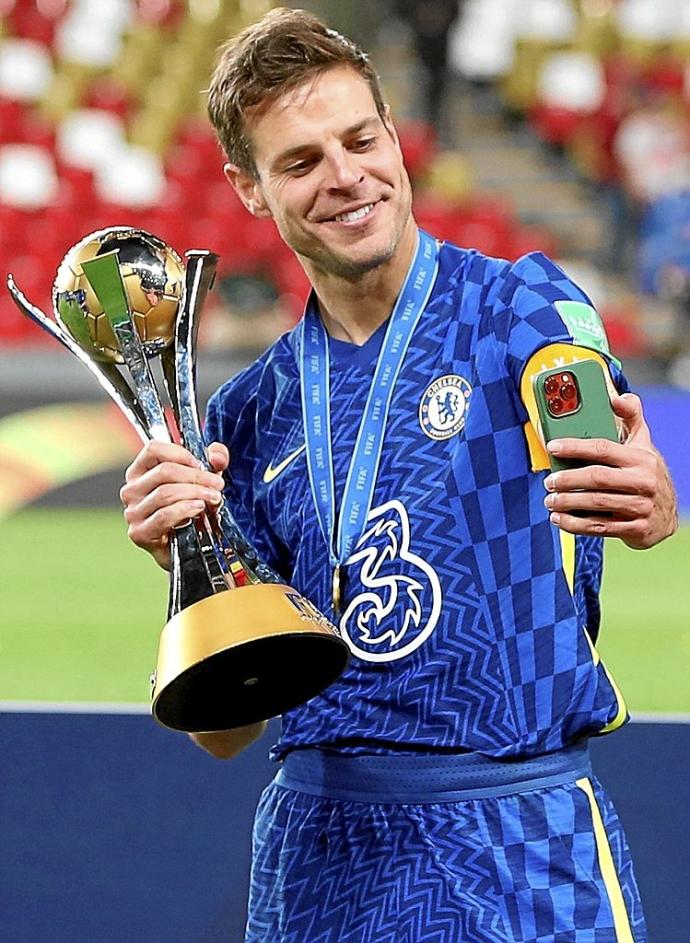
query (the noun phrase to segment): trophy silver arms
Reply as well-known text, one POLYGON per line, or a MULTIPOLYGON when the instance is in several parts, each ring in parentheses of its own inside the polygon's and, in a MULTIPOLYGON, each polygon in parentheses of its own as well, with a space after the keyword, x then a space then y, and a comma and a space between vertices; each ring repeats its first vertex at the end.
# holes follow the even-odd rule
MULTIPOLYGON (((166 420, 165 409, 149 363, 149 358, 163 352, 171 339, 167 337, 155 338, 151 349, 147 352, 131 312, 120 267, 118 248, 82 261, 82 268, 107 318, 117 343, 117 347, 129 372, 137 400, 144 414, 146 425, 150 438, 164 442, 173 442, 174 438, 166 420)), ((230 561, 215 536, 209 512, 175 529, 172 535, 172 560, 169 608, 173 614, 197 599, 238 584, 239 580, 230 570, 230 561)), ((166 275, 149 265, 144 273, 149 279, 147 298, 152 301, 166 292, 166 275)), ((173 405, 181 413, 196 412, 196 402, 183 402, 178 386, 176 399, 173 405)), ((181 435, 180 415, 176 414, 175 418, 181 435)), ((200 461, 206 461, 202 443, 200 461)))
MULTIPOLYGON (((182 440, 187 448, 206 468, 210 467, 195 405, 197 401, 196 380, 197 344, 200 316, 206 296, 212 287, 215 278, 218 256, 206 250, 189 250, 185 255, 187 262, 184 290, 176 325, 174 371, 164 369, 166 380, 170 388, 170 373, 174 372, 175 390, 168 390, 172 401, 177 403, 177 416, 182 440)), ((252 582, 283 582, 274 570, 260 560, 256 551, 245 537, 224 500, 210 521, 219 525, 217 532, 224 545, 226 554, 235 553, 252 582)))
MULTIPOLYGON (((75 341, 73 337, 28 300, 15 283, 13 276, 9 274, 7 280, 8 289, 16 305, 21 311, 72 353, 94 376, 104 390, 118 406, 133 426, 144 443, 149 439, 144 415, 130 388, 113 363, 95 361, 85 348, 88 341, 84 341, 84 345, 75 341)), ((66 297, 63 302, 64 306, 77 308, 77 302, 71 297, 66 297)))

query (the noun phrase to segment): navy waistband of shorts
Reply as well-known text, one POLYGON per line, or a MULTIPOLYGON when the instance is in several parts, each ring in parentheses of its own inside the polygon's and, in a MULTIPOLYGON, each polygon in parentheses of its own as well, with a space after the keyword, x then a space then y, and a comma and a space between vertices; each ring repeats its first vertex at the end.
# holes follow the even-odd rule
POLYGON ((531 758, 511 759, 496 759, 473 753, 450 755, 336 755, 313 749, 296 750, 287 755, 275 780, 277 784, 288 789, 326 798, 359 801, 370 803, 423 804, 458 801, 502 796, 565 784, 592 775, 588 747, 585 741, 556 752, 531 758))

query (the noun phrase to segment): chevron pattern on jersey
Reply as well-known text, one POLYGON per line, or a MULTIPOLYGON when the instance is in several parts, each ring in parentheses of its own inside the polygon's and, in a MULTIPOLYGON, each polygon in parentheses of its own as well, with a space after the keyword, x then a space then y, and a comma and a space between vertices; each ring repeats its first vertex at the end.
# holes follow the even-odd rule
MULTIPOLYGON (((617 943, 608 896, 597 860, 587 796, 573 784, 490 799, 423 805, 401 805, 329 800, 297 792, 273 784, 265 791, 258 810, 254 838, 254 862, 246 943, 617 943)), ((644 924, 624 838, 614 813, 609 808, 606 821, 624 896, 632 917, 635 943, 646 943, 644 924)))

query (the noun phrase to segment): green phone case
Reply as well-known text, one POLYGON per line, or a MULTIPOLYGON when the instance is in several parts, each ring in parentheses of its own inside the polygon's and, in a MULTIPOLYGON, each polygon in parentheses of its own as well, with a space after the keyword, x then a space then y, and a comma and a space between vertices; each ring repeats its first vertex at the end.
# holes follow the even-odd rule
MULTIPOLYGON (((616 420, 611 404, 603 371, 599 363, 593 360, 586 360, 563 367, 549 369, 538 374, 532 381, 544 437, 546 444, 553 439, 566 437, 581 438, 603 438, 618 442, 619 438, 616 420), (546 390, 546 383, 552 376, 559 380, 563 374, 569 374, 574 378, 578 402, 577 408, 563 415, 553 415, 549 407, 549 396, 546 390)), ((552 471, 575 467, 583 463, 559 459, 555 456, 549 455, 552 471)), ((557 392, 556 398, 561 398, 557 392)))

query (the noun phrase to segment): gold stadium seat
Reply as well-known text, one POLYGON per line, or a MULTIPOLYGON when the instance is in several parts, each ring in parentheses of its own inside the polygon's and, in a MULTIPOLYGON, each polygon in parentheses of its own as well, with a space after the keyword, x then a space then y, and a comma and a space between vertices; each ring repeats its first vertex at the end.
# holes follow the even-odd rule
POLYGON ((551 44, 521 39, 516 44, 514 65, 511 70, 501 81, 501 88, 504 100, 507 106, 511 111, 523 113, 528 111, 536 101, 538 76, 544 62, 554 51, 568 47, 561 44, 551 44))
POLYGON ((52 82, 45 95, 41 100, 39 107, 41 114, 50 121, 57 123, 69 113, 80 105, 90 77, 86 72, 76 73, 68 70, 60 69, 54 77, 52 82))
POLYGON ((177 130, 180 114, 178 110, 158 105, 149 105, 140 109, 131 122, 128 135, 130 142, 161 156, 166 154, 177 130))

